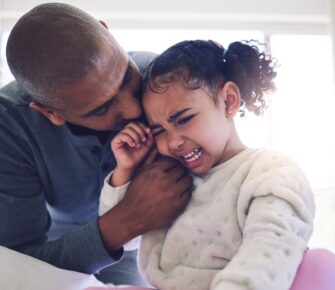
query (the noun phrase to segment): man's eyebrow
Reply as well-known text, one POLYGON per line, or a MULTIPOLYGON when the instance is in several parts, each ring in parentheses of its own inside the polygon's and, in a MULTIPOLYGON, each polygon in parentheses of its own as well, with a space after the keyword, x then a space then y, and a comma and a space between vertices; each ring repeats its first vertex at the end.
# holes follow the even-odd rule
MULTIPOLYGON (((125 73, 121 84, 120 89, 124 88, 125 85, 130 81, 132 74, 132 68, 130 58, 128 61, 128 65, 125 73)), ((86 118, 96 114, 96 113, 100 112, 103 108, 109 104, 114 97, 113 95, 109 100, 102 104, 98 106, 92 110, 86 113, 81 116, 82 118, 86 118)))
POLYGON ((186 108, 182 110, 177 112, 173 115, 169 116, 168 121, 169 122, 171 123, 172 122, 176 120, 176 119, 187 111, 191 109, 190 108, 186 108))

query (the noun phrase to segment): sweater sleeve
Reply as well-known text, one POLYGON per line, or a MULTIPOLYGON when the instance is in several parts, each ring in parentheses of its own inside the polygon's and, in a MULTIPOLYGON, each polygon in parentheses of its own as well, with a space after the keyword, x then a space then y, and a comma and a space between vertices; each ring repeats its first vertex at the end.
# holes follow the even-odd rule
MULTIPOLYGON (((124 197, 130 182, 118 187, 114 187, 109 184, 109 181, 113 173, 113 171, 109 174, 108 174, 104 181, 104 185, 100 196, 99 205, 99 215, 103 215, 104 214, 118 204, 124 197)), ((124 246, 124 250, 129 251, 135 250, 139 248, 140 238, 141 237, 137 237, 127 242, 124 246)))
POLYGON ((96 220, 68 232, 59 239, 48 241, 47 234, 51 223, 51 219, 46 204, 45 193, 37 170, 30 143, 27 140, 27 134, 19 123, 19 117, 15 121, 0 106, 0 245, 16 250, 64 269, 88 273, 97 273, 102 269, 116 262, 106 251, 102 241, 96 220))
POLYGON ((242 186, 238 202, 238 218, 243 237, 242 242, 237 252, 224 270, 218 273, 212 283, 211 289, 245 290, 249 289, 258 290, 264 289, 279 290, 288 290, 292 283, 312 232, 312 223, 314 215, 314 207, 313 196, 309 184, 297 165, 287 158, 273 158, 277 156, 262 156, 252 167, 242 186))
POLYGON ((119 187, 114 187, 109 184, 109 181, 113 173, 113 171, 107 175, 104 181, 104 184, 101 193, 99 203, 99 214, 100 216, 104 214, 120 202, 124 197, 127 189, 130 183, 130 182, 127 183, 119 187))

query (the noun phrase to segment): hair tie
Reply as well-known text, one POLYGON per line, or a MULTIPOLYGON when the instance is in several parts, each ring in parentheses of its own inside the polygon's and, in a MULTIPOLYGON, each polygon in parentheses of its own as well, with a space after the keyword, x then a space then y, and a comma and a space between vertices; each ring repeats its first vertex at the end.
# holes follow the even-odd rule
POLYGON ((225 62, 226 62, 227 52, 228 54, 228 49, 225 49, 221 44, 216 41, 212 40, 208 40, 208 42, 209 42, 215 46, 221 49, 222 51, 222 61, 225 62))
POLYGON ((222 61, 225 63, 227 60, 228 49, 226 49, 222 47, 222 61))

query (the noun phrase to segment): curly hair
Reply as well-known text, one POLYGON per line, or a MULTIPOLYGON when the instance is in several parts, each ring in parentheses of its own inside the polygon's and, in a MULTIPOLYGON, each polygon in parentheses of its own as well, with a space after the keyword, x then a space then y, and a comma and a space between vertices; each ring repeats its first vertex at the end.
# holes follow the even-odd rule
POLYGON ((266 105, 265 98, 265 93, 275 90, 275 85, 273 81, 276 75, 275 69, 276 63, 272 57, 264 52, 261 52, 256 44, 261 45, 255 41, 232 42, 226 50, 220 45, 213 41, 195 40, 193 41, 184 41, 176 44, 169 48, 152 61, 148 67, 144 75, 144 80, 142 88, 142 93, 148 90, 158 93, 162 93, 167 90, 172 83, 176 81, 181 81, 186 88, 193 90, 200 88, 207 88, 210 95, 215 99, 218 91, 227 81, 232 81, 238 86, 241 94, 241 104, 240 111, 243 116, 246 110, 253 112, 257 115, 262 114, 266 105))

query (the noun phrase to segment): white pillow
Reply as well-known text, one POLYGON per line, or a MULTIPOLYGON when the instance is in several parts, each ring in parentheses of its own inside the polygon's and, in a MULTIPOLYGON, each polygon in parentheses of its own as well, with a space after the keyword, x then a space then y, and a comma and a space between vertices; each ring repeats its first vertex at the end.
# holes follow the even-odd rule
POLYGON ((26 255, 17 252, 4 247, 0 246, 0 290, 78 290, 86 288, 84 287, 101 286, 105 286, 96 279, 94 275, 90 275, 77 272, 60 269, 47 263, 26 255))

